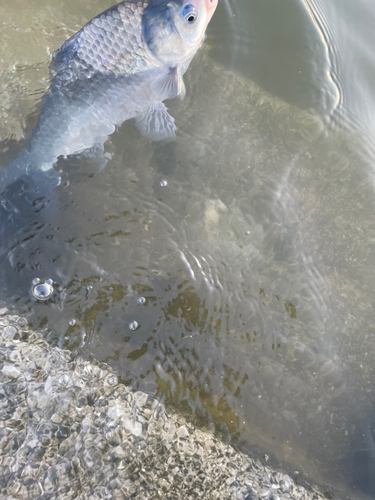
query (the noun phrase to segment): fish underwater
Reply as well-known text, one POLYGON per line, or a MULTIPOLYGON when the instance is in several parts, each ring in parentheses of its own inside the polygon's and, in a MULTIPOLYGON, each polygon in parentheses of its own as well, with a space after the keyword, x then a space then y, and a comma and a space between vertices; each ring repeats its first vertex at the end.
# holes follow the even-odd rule
POLYGON ((137 127, 142 135, 155 141, 169 141, 175 138, 176 125, 162 101, 186 94, 182 78, 194 56, 203 43, 207 26, 217 6, 217 0, 125 0, 95 17, 53 53, 51 65, 52 78, 49 90, 42 100, 40 116, 26 148, 0 175, 0 189, 2 205, 12 210, 6 195, 11 184, 22 178, 21 190, 25 190, 25 178, 30 190, 40 196, 48 192, 60 182, 60 175, 53 167, 59 157, 79 153, 94 147, 101 149, 110 134, 114 132, 115 126, 133 118, 137 127))

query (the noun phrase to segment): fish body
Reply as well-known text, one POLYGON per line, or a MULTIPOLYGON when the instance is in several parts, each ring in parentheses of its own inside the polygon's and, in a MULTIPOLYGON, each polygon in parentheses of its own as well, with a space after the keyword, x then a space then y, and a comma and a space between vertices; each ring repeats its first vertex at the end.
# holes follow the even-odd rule
POLYGON ((48 173, 45 178, 52 178, 58 182, 53 166, 59 156, 65 156, 83 151, 96 145, 102 145, 118 124, 134 117, 141 134, 153 140, 172 140, 175 136, 176 125, 162 101, 184 94, 185 90, 182 78, 195 54, 203 42, 206 28, 217 5, 217 0, 127 0, 116 5, 94 18, 60 47, 53 55, 51 66, 52 78, 50 88, 42 100, 41 112, 36 126, 32 133, 28 146, 0 177, 0 192, 21 176, 48 173))

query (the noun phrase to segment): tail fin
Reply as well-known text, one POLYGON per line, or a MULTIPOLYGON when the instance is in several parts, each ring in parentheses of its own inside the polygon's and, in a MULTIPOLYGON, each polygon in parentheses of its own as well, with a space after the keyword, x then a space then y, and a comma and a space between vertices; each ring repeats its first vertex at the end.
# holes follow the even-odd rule
POLYGON ((6 169, 0 170, 0 196, 6 189, 6 188, 12 184, 23 175, 27 174, 28 158, 28 154, 27 150, 23 150, 20 154, 6 169))
POLYGON ((29 206, 35 205, 36 200, 49 197, 53 190, 60 182, 60 177, 56 171, 52 169, 45 172, 32 168, 30 153, 25 149, 8 167, 0 172, 0 201, 2 208, 8 212, 12 212, 16 213, 24 211, 25 203, 29 206))

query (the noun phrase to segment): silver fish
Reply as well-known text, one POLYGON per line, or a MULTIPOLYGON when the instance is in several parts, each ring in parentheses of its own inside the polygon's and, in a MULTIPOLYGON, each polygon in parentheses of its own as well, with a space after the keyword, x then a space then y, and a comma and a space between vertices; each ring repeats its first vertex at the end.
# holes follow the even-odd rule
POLYGON ((38 187, 49 179, 56 184, 58 175, 52 168, 58 157, 81 152, 96 145, 102 146, 117 125, 133 118, 142 135, 156 141, 174 139, 176 128, 174 120, 169 114, 163 101, 186 93, 182 78, 195 54, 202 44, 207 26, 217 6, 217 0, 125 0, 94 18, 60 47, 53 55, 51 66, 52 79, 49 91, 43 98, 40 116, 27 147, 0 176, 0 192, 17 179, 25 175, 36 178, 38 187))

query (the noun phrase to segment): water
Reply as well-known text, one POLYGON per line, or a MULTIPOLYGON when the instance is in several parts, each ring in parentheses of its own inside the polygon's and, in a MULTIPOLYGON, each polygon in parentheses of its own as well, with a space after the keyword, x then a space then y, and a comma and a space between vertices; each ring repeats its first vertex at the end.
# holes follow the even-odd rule
MULTIPOLYGON (((208 30, 207 47, 197 55, 186 75, 186 100, 167 102, 178 127, 176 144, 161 147, 141 138, 130 122, 118 128, 105 145, 107 165, 99 175, 95 158, 80 155, 58 160, 64 177, 46 208, 9 219, 1 232, 1 297, 27 315, 33 327, 46 329, 47 342, 111 364, 122 381, 155 395, 199 425, 213 425, 241 449, 305 479, 324 483, 328 492, 340 488, 353 498, 375 497, 374 319, 374 199, 373 150, 374 106, 373 9, 368 1, 293 2, 260 1, 222 1, 208 30), (35 276, 52 280, 54 292, 47 301, 36 301, 29 292, 35 276)), ((48 85, 48 63, 51 52, 86 21, 109 6, 110 2, 17 1, 0 7, 3 26, 0 32, 1 165, 6 166, 22 147, 37 117, 37 103, 48 85)))

